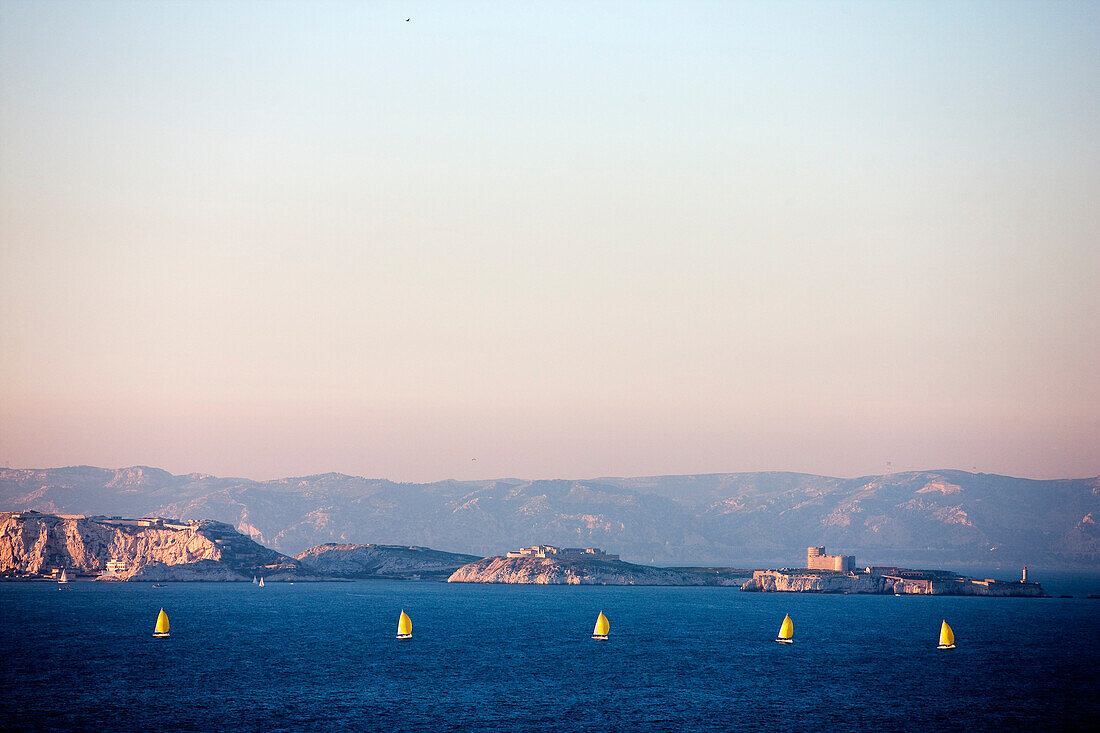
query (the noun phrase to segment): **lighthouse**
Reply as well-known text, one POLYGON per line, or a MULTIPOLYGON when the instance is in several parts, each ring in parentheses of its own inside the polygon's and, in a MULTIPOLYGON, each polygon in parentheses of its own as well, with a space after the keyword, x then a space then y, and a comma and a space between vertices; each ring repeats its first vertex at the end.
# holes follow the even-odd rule
POLYGON ((1022 571, 1022 575, 1021 582, 1024 583, 1028 582, 1028 571, 1027 566, 1024 566, 1022 571))

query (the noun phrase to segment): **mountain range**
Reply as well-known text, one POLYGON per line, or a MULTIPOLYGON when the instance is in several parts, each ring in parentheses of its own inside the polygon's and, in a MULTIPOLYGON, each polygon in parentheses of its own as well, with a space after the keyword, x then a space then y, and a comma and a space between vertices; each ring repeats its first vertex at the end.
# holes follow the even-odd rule
POLYGON ((113 469, 80 467, 0 470, 0 510, 207 519, 229 523, 256 541, 292 556, 321 543, 368 543, 427 546, 484 557, 536 543, 600 547, 633 562, 669 565, 802 566, 808 545, 825 545, 830 553, 856 554, 857 564, 932 567, 1010 567, 1026 564, 1042 567, 1096 568, 1100 563, 1100 478, 1037 480, 950 470, 921 471, 849 479, 785 472, 767 472, 566 480, 509 479, 402 483, 333 473, 265 481, 195 474, 175 475, 150 466, 113 469))

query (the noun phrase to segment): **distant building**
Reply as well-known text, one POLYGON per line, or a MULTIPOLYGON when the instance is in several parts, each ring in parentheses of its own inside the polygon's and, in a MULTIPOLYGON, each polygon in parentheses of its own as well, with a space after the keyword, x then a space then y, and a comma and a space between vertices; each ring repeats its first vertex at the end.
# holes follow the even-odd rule
POLYGON ((127 571, 127 563, 124 561, 113 559, 106 563, 106 571, 111 574, 115 574, 117 573, 127 571))
POLYGON ((833 556, 825 555, 825 546, 812 546, 807 548, 807 569, 830 570, 845 572, 855 572, 855 556, 837 555, 833 556))
POLYGON ((126 526, 133 527, 144 526, 139 523, 144 520, 116 517, 112 517, 108 519, 99 520, 101 524, 105 524, 113 526, 126 526))
POLYGON ((11 513, 11 517, 17 520, 32 519, 36 519, 48 516, 50 516, 34 510, 28 510, 24 511, 11 513))
POLYGON ((538 558, 557 557, 565 559, 572 558, 593 558, 619 560, 619 555, 608 554, 598 548, 561 548, 545 545, 538 545, 507 552, 505 556, 509 558, 530 557, 538 558))
POLYGON ((128 518, 113 516, 98 518, 99 523, 115 526, 125 526, 142 528, 165 529, 194 531, 198 523, 191 521, 185 523, 175 520, 158 517, 128 518))

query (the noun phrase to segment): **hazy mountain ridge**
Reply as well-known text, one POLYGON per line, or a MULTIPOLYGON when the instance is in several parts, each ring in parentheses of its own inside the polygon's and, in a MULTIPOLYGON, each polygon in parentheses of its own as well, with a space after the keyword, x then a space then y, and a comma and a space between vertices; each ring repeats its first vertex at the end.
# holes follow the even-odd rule
POLYGON ((426 484, 402 483, 332 473, 262 482, 200 474, 174 475, 148 466, 114 470, 82 466, 39 470, 7 469, 0 471, 0 510, 33 509, 46 512, 217 519, 232 524, 258 542, 292 555, 317 544, 366 542, 401 545, 422 545, 483 556, 538 542, 570 546, 598 546, 632 561, 669 564, 798 565, 808 544, 825 544, 829 551, 856 555, 859 564, 971 565, 1020 564, 1096 567, 1100 560, 1100 478, 1035 480, 949 470, 915 472, 847 479, 781 472, 561 480, 444 481, 426 484))

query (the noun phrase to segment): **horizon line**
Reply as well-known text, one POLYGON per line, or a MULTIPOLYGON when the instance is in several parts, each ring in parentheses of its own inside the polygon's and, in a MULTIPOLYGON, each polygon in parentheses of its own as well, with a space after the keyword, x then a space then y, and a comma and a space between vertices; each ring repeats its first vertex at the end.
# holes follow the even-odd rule
POLYGON ((625 475, 605 475, 581 477, 567 477, 563 476, 536 478, 513 476, 503 476, 475 479, 458 479, 451 477, 427 481, 412 481, 396 480, 382 476, 374 477, 335 471, 279 476, 266 479, 234 475, 221 475, 197 471, 178 473, 156 466, 145 464, 136 464, 118 467, 108 467, 89 464, 73 464, 64 466, 42 467, 3 467, 0 471, 14 471, 37 472, 84 468, 116 472, 137 469, 147 469, 164 472, 174 477, 196 476, 223 479, 234 479, 262 483, 311 478, 334 475, 369 481, 383 481, 395 484, 427 485, 443 483, 461 483, 472 484, 496 481, 518 481, 522 482, 561 481, 636 480, 640 479, 719 476, 736 476, 770 474, 784 474, 849 481, 928 473, 959 473, 975 476, 989 476, 1034 481, 1075 481, 1093 479, 1100 479, 1100 474, 1085 476, 1063 476, 1051 478, 1041 478, 954 468, 926 468, 877 474, 873 473, 850 476, 839 476, 791 470, 719 471, 693 473, 668 473, 625 475))

